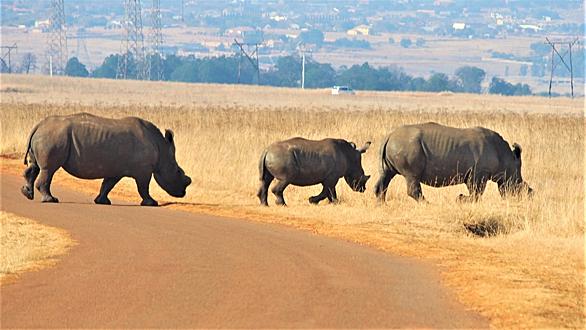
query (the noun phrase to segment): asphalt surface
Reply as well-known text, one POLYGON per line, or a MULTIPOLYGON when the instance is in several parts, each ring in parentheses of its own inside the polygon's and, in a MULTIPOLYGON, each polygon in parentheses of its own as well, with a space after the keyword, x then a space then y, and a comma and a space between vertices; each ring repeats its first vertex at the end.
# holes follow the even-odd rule
POLYGON ((19 191, 24 179, 4 174, 1 179, 1 208, 6 211, 34 219, 44 224, 65 229, 79 243, 52 268, 23 274, 17 281, 1 288, 1 328, 110 328, 114 327, 137 328, 195 328, 199 327, 262 328, 339 328, 390 327, 476 328, 488 326, 487 320, 465 309, 448 290, 441 286, 438 274, 434 267, 413 259, 392 256, 369 248, 276 225, 267 225, 247 221, 130 205, 115 201, 113 206, 93 205, 93 197, 53 185, 53 193, 61 200, 60 204, 41 204, 37 192, 36 201, 28 201, 19 191))

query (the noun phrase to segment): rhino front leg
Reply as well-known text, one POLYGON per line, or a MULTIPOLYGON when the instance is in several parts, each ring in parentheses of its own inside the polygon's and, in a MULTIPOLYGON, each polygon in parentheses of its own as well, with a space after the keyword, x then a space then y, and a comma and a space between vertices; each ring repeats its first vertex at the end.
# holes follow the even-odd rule
POLYGON ((413 177, 405 177, 407 185, 408 195, 417 201, 425 201, 422 191, 420 182, 417 178, 413 177))
POLYGON ((469 196, 465 196, 460 194, 457 201, 466 202, 477 202, 480 197, 483 193, 486 187, 487 181, 486 179, 478 179, 476 180, 470 180, 466 182, 467 187, 469 192, 469 196))
POLYGON ((21 189, 21 191, 25 197, 26 197, 30 200, 34 200, 34 183, 37 178, 39 174, 40 170, 39 166, 35 163, 30 163, 29 167, 24 171, 24 176, 26 183, 21 189))
POLYGON ((337 195, 335 185, 334 186, 328 187, 327 190, 328 194, 327 197, 330 203, 338 203, 337 195))
POLYGON ((272 189, 273 194, 276 196, 276 204, 286 206, 286 205, 283 194, 284 191, 289 184, 290 183, 284 180, 280 180, 282 181, 278 181, 278 182, 272 189))
POLYGON ((93 201, 97 204, 111 205, 111 201, 107 197, 109 193, 113 188, 121 179, 123 177, 112 177, 108 178, 105 178, 102 183, 99 194, 93 201))
POLYGON ((47 168, 42 168, 40 170, 38 179, 36 183, 36 187, 39 191, 42 196, 41 202, 59 203, 59 200, 53 196, 50 191, 50 187, 52 180, 53 176, 57 169, 47 168))
POLYGON ((323 186, 322 190, 319 194, 315 196, 311 196, 308 201, 312 204, 318 204, 318 203, 326 198, 329 198, 328 189, 326 185, 324 183, 323 186))
POLYGON ((135 179, 139 193, 142 199, 141 206, 158 206, 158 202, 151 197, 149 191, 149 186, 151 178, 151 177, 150 173, 148 176, 139 177, 135 178, 135 179))

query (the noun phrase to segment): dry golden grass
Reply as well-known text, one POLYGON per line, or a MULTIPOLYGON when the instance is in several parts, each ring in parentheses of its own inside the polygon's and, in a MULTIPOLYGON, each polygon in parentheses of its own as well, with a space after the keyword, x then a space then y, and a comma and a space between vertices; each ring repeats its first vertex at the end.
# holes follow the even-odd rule
POLYGON ((57 257, 66 253, 74 243, 67 233, 63 230, 39 224, 35 221, 6 212, 0 210, 0 222, 1 226, 0 235, 0 284, 3 284, 14 279, 20 274, 26 271, 36 270, 54 265, 57 261, 57 257))
MULTIPOLYGON (((153 196, 161 202, 182 202, 169 207, 289 225, 369 245, 390 252, 423 258, 440 266, 446 284, 452 287, 461 301, 490 318, 494 327, 584 327, 584 100, 476 95, 361 92, 353 97, 332 97, 322 90, 304 91, 285 89, 235 86, 156 83, 13 76, 2 76, 0 118, 2 125, 0 154, 23 155, 30 128, 47 115, 73 113, 83 111, 110 117, 139 116, 152 121, 162 129, 169 127, 175 130, 179 162, 193 180, 186 199, 176 200, 166 195, 153 183, 153 196), (533 199, 501 199, 494 184, 490 184, 480 202, 472 204, 456 204, 456 195, 466 192, 464 185, 438 189, 423 186, 428 204, 419 204, 407 197, 404 180, 397 176, 391 184, 387 205, 377 206, 371 189, 377 177, 377 150, 384 136, 398 125, 434 121, 458 127, 484 126, 500 132, 507 141, 523 145, 523 176, 537 192, 533 199), (258 159, 263 148, 272 141, 301 135, 308 138, 340 137, 362 144, 369 139, 375 143, 363 157, 365 172, 373 175, 366 194, 354 193, 341 181, 337 188, 341 204, 310 206, 306 199, 320 190, 318 186, 307 188, 290 187, 284 192, 289 208, 274 207, 273 196, 269 197, 270 208, 261 208, 255 195, 258 185, 258 159), (478 238, 467 232, 463 224, 487 222, 497 224, 500 234, 490 238, 478 238)), ((113 192, 113 197, 140 201, 132 181, 126 179, 113 192)), ((55 181, 97 193, 99 182, 89 184, 60 173, 55 181)), ((21 159, 5 163, 5 170, 14 173, 22 171, 21 159)))

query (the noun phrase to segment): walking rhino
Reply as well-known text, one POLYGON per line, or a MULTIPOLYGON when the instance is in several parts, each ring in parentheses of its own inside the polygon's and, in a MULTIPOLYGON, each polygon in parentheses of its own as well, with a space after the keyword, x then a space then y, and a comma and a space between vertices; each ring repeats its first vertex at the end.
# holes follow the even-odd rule
POLYGON ((517 194, 524 191, 531 195, 533 191, 521 176, 521 147, 516 143, 510 148, 508 143, 496 132, 480 127, 462 129, 445 126, 433 122, 399 127, 386 138, 380 148, 380 177, 375 187, 375 192, 380 202, 384 201, 388 186, 392 178, 399 173, 406 178, 408 195, 417 200, 424 200, 420 183, 435 187, 440 187, 466 183, 470 196, 459 195, 459 201, 475 201, 482 195, 488 180, 496 181, 501 196, 505 197, 507 193, 517 194))
POLYGON ((159 204, 149 195, 149 184, 153 174, 156 181, 166 192, 175 197, 184 197, 191 180, 178 165, 175 158, 174 133, 166 129, 164 137, 154 124, 140 118, 130 117, 119 119, 108 119, 85 113, 71 115, 47 117, 34 127, 29 137, 24 162, 28 167, 24 172, 26 183, 20 191, 29 199, 34 199, 34 184, 42 196, 42 202, 59 202, 51 193, 50 186, 54 173, 61 167, 70 174, 80 179, 104 179, 99 193, 94 202, 98 204, 111 204, 108 194, 123 177, 131 177, 135 179, 143 206, 155 206, 159 204))
POLYGON ((271 189, 276 198, 276 204, 285 205, 283 192, 289 184, 300 186, 308 186, 321 183, 323 188, 320 194, 309 198, 309 203, 316 204, 326 198, 331 202, 337 202, 337 196, 335 187, 340 178, 344 177, 348 185, 355 191, 364 192, 366 188, 366 183, 370 177, 365 175, 361 163, 361 157, 372 143, 368 142, 361 148, 357 149, 355 144, 341 139, 326 139, 318 141, 309 140, 298 137, 274 143, 264 150, 260 158, 259 171, 261 184, 257 194, 260 200, 261 205, 268 206, 267 198, 269 186, 274 178, 280 181, 271 189))

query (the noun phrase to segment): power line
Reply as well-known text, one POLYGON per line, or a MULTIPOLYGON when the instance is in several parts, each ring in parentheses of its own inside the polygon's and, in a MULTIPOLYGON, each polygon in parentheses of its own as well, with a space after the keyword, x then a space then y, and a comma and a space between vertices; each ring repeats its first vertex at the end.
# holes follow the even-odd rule
POLYGON ((571 95, 573 99, 574 95, 574 83, 573 74, 572 51, 572 47, 579 41, 579 37, 572 40, 562 40, 552 41, 546 37, 546 43, 552 47, 551 58, 551 66, 549 86, 548 93, 551 98, 551 92, 554 73, 556 66, 561 62, 564 66, 570 73, 571 95), (560 49, 565 46, 569 48, 562 54, 560 54, 560 49), (569 53, 569 65, 565 60, 565 56, 569 53), (556 55, 560 62, 556 63, 555 61, 556 55), (559 50, 556 46, 560 47, 559 50))
POLYGON ((48 43, 46 53, 50 75, 56 74, 60 75, 64 74, 65 68, 68 58, 67 43, 67 39, 65 23, 64 0, 51 0, 51 12, 49 34, 48 43))
POLYGON ((126 38, 122 40, 121 49, 121 59, 119 58, 116 78, 121 79, 134 78, 141 80, 148 78, 148 68, 146 64, 143 29, 141 4, 140 0, 124 0, 125 16, 123 24, 126 34, 126 38), (135 66, 135 72, 130 72, 132 62, 135 66))
POLYGON ((162 52, 161 48, 163 44, 162 25, 162 17, 160 7, 160 0, 152 0, 151 17, 151 56, 148 62, 149 66, 149 76, 151 80, 163 80, 163 71, 162 52))
POLYGON ((13 50, 17 50, 17 45, 15 42, 13 45, 9 46, 1 46, 1 49, 6 49, 6 53, 2 52, 2 57, 1 55, 0 59, 4 64, 7 68, 8 73, 12 73, 12 62, 11 58, 12 52, 13 50), (6 61, 7 58, 7 63, 6 61))

